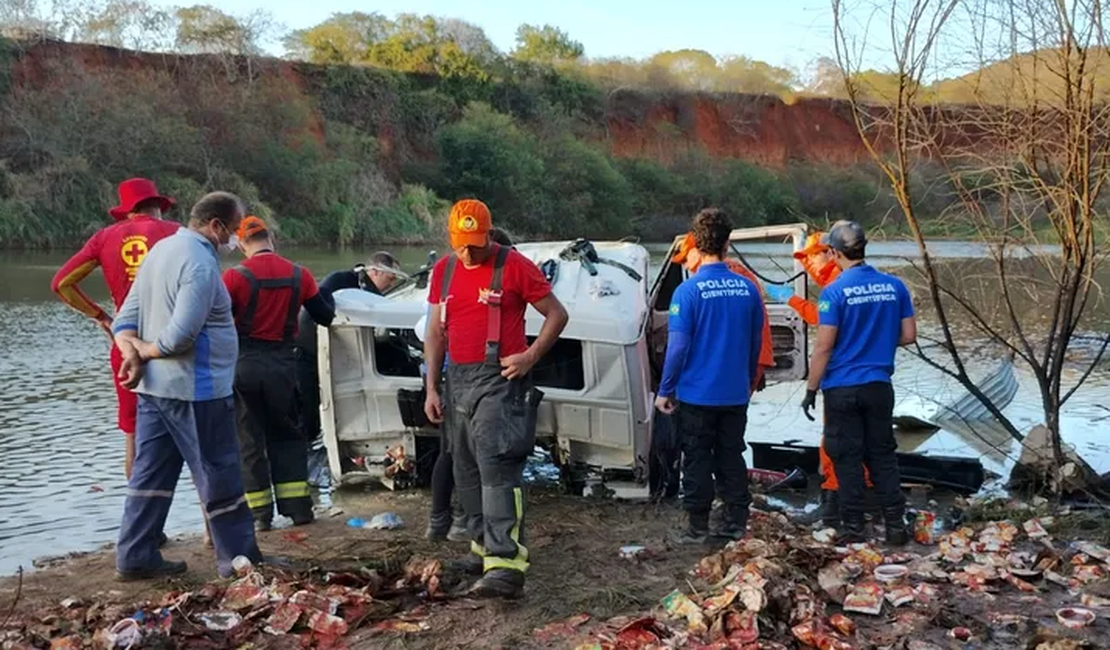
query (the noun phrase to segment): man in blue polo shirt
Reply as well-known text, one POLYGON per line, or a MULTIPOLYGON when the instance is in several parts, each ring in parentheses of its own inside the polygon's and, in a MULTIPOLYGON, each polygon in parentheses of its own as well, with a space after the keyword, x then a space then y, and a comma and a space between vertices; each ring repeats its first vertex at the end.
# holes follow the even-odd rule
POLYGON ((904 518, 906 502, 901 491, 892 418, 894 395, 891 381, 896 348, 916 341, 916 325, 911 297, 902 280, 879 271, 865 263, 866 238, 858 222, 838 221, 829 232, 828 243, 842 274, 822 291, 818 303, 819 324, 814 352, 810 360, 808 388, 802 407, 809 420, 818 389, 824 393, 825 443, 839 481, 838 494, 843 527, 841 541, 849 543, 866 541, 864 522, 864 463, 868 469, 883 510, 887 543, 901 545, 909 541, 904 518))
POLYGON ((747 410, 760 356, 764 310, 759 291, 750 280, 730 271, 725 261, 732 226, 722 211, 710 208, 698 213, 691 228, 702 263, 698 271, 675 290, 670 307, 667 352, 656 407, 665 414, 677 413, 674 425, 682 443, 684 504, 690 525, 673 540, 683 544, 704 543, 708 538, 710 512, 716 491, 727 506, 717 536, 740 540, 745 534, 751 500, 744 457, 747 410))

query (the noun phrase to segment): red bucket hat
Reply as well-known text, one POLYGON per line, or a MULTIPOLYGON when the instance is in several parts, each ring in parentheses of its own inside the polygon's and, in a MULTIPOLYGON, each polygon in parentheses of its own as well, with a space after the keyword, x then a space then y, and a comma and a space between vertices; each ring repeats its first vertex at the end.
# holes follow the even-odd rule
POLYGON ((158 200, 162 211, 167 212, 176 204, 172 198, 161 196, 158 192, 156 186, 152 181, 142 178, 133 178, 121 182, 118 187, 119 204, 109 210, 109 214, 116 220, 123 220, 132 212, 138 204, 151 199, 158 200))

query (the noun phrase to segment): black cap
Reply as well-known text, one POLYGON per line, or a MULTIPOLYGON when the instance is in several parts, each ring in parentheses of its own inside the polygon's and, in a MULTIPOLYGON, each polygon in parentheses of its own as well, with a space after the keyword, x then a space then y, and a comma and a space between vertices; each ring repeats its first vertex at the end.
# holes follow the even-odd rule
POLYGON ((827 246, 843 253, 848 253, 849 251, 862 250, 867 243, 866 237, 862 228, 857 222, 848 220, 840 220, 831 227, 827 236, 827 246))

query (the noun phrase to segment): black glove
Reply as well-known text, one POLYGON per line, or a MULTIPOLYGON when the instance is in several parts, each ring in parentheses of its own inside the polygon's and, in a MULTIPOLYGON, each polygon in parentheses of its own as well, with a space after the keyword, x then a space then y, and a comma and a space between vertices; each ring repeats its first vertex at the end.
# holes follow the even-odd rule
POLYGON ((801 405, 804 415, 811 421, 815 421, 815 419, 810 413, 811 409, 815 408, 815 406, 817 391, 807 389, 805 397, 801 405))

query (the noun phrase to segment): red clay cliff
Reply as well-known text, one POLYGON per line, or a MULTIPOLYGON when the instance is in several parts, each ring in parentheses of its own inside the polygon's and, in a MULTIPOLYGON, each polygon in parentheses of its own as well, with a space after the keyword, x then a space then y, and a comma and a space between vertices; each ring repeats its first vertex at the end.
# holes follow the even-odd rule
MULTIPOLYGON (((653 159, 665 163, 684 152, 700 149, 712 156, 742 159, 767 167, 781 167, 794 160, 845 166, 867 161, 868 156, 857 135, 847 102, 821 98, 801 98, 788 104, 778 97, 761 95, 673 93, 620 89, 610 92, 604 102, 604 122, 594 131, 615 156, 653 159)), ((11 70, 12 91, 66 82, 60 71, 168 74, 185 102, 198 97, 198 79, 230 85, 262 82, 275 85, 312 108, 302 125, 305 132, 322 142, 324 126, 317 89, 325 73, 321 66, 270 58, 247 59, 206 55, 186 56, 145 53, 93 45, 43 41, 23 45, 11 70)), ((423 157, 430 153, 405 131, 400 101, 387 91, 364 93, 354 114, 374 113, 374 119, 359 119, 376 132, 387 168, 399 169, 399 156, 423 157)))

